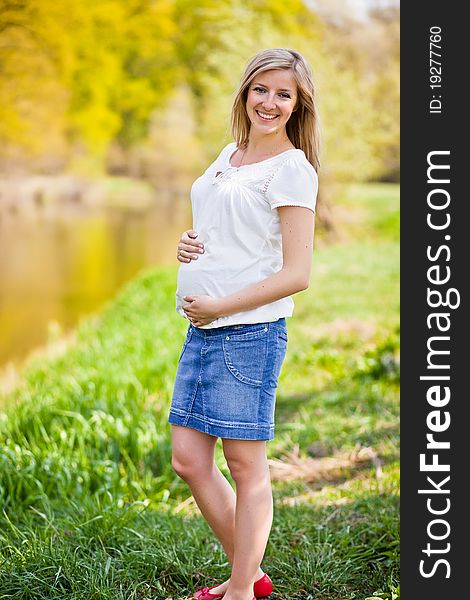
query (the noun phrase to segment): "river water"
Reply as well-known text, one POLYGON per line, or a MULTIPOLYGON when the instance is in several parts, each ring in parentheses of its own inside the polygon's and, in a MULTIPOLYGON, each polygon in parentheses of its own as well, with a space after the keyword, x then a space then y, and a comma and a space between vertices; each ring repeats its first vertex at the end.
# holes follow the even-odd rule
POLYGON ((191 226, 191 216, 186 194, 181 194, 158 198, 144 206, 86 206, 72 199, 66 202, 45 204, 40 201, 24 203, 0 203, 0 367, 10 361, 18 365, 29 351, 48 340, 48 332, 58 324, 64 333, 74 327, 81 316, 94 312, 143 267, 159 265, 179 264, 175 257, 180 233, 191 226))

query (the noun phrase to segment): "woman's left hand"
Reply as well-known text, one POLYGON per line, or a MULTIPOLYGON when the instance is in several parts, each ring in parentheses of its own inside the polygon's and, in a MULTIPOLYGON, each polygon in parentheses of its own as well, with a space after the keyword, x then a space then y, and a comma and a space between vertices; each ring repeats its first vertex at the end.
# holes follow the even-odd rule
POLYGON ((214 298, 207 295, 187 295, 182 298, 189 304, 184 304, 182 307, 186 315, 194 326, 198 327, 208 324, 221 316, 220 309, 220 299, 214 298))

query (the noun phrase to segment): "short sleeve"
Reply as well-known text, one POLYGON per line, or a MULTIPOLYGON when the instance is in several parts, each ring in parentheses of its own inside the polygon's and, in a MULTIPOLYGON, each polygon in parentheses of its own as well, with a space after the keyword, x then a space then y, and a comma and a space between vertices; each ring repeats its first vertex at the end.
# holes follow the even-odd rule
POLYGON ((289 159, 282 163, 278 169, 273 173, 266 183, 266 197, 272 209, 282 206, 296 206, 309 208, 315 213, 316 204, 318 189, 318 176, 313 166, 304 157, 304 160, 289 159))

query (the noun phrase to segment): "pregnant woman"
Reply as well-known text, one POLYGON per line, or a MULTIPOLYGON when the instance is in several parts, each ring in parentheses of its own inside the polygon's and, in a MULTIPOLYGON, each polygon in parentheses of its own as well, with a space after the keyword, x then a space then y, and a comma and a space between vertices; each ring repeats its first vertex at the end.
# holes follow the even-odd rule
POLYGON ((195 590, 194 597, 200 599, 251 600, 269 595, 274 587, 271 580, 261 567, 273 519, 273 500, 265 443, 274 438, 274 413, 277 383, 287 346, 286 318, 293 314, 294 303, 290 296, 308 287, 313 249, 314 217, 318 185, 319 152, 318 119, 311 71, 305 59, 297 51, 276 48, 261 51, 248 62, 234 100, 231 117, 233 142, 224 147, 217 158, 194 183, 191 190, 193 229, 183 234, 178 247, 179 268, 176 298, 176 310, 190 322, 179 360, 168 421, 172 424, 172 465, 180 477, 187 483, 200 510, 222 545, 232 568, 228 581, 195 590), (214 463, 214 449, 219 436, 222 440, 224 454, 237 492, 214 463))

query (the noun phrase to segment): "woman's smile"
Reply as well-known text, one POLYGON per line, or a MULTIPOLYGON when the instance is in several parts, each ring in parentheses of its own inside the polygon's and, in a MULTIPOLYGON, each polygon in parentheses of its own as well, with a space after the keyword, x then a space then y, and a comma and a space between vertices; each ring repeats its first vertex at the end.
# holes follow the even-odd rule
POLYGON ((254 111, 256 112, 262 121, 271 121, 275 119, 278 115, 274 114, 269 114, 258 110, 254 111))

